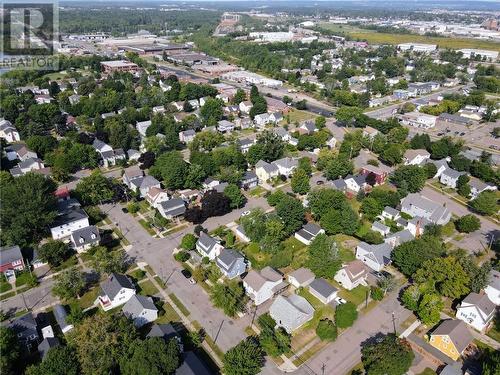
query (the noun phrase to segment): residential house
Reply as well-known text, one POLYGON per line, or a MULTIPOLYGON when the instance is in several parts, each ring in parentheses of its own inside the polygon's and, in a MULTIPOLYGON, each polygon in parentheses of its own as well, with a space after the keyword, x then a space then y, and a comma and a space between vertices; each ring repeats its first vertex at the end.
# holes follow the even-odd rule
POLYGON ((312 223, 307 223, 299 230, 295 233, 294 237, 298 240, 306 245, 310 245, 311 243, 314 239, 318 235, 325 232, 319 225, 312 223))
POLYGON ((437 117, 432 115, 429 115, 418 112, 409 112, 398 116, 401 124, 418 128, 429 129, 435 126, 437 117))
POLYGON ((348 189, 356 193, 363 189, 364 190, 367 186, 366 179, 366 175, 360 174, 359 175, 352 176, 354 175, 349 175, 344 178, 344 181, 348 189))
POLYGON ((360 285, 367 286, 367 279, 368 273, 362 261, 358 260, 354 260, 342 266, 342 268, 335 274, 334 279, 336 281, 344 288, 348 290, 352 290, 360 285))
POLYGON ((235 233, 240 240, 244 242, 250 242, 250 239, 246 234, 242 225, 238 225, 235 230, 235 233))
POLYGON ((313 133, 318 131, 313 121, 307 120, 309 121, 304 121, 298 128, 301 133, 309 134, 313 134, 313 133))
POLYGON ((348 187, 344 179, 340 178, 332 181, 331 180, 331 185, 333 189, 338 190, 344 192, 346 192, 348 187))
POLYGON ((130 163, 131 162, 137 162, 141 156, 141 154, 138 150, 130 149, 127 152, 127 157, 130 163))
POLYGON ((26 145, 22 144, 14 144, 7 146, 5 149, 6 155, 8 160, 11 161, 18 159, 21 161, 23 161, 30 158, 38 158, 38 155, 34 152, 29 150, 26 145))
POLYGON ((124 304, 133 296, 137 293, 132 282, 127 276, 122 274, 112 273, 107 279, 100 284, 101 292, 96 301, 100 304, 104 311, 107 311, 124 304))
POLYGON ((99 155, 102 161, 104 167, 108 168, 107 167, 115 165, 119 160, 126 160, 126 155, 122 149, 118 149, 114 150, 112 147, 101 141, 96 138, 92 145, 99 155))
POLYGON ((90 225, 89 222, 88 216, 84 210, 79 207, 79 206, 71 206, 64 210, 59 212, 59 214, 51 225, 50 228, 52 238, 56 240, 68 237, 76 230, 88 227, 90 225))
POLYGON ((147 121, 143 121, 137 122, 136 127, 137 130, 141 136, 142 137, 146 137, 146 133, 148 128, 152 125, 152 121, 150 120, 145 120, 147 121))
POLYGON ((247 294, 257 306, 271 298, 276 294, 282 291, 287 285, 283 280, 283 276, 272 268, 268 266, 259 271, 251 269, 243 280, 243 285, 247 294))
POLYGON ((282 127, 274 127, 276 128, 272 128, 271 132, 281 139, 284 142, 289 142, 291 137, 287 130, 282 127))
POLYGON ((179 141, 187 144, 193 141, 195 137, 196 133, 193 129, 189 129, 179 132, 179 141))
POLYGON ((235 126, 235 124, 229 121, 225 120, 219 120, 217 126, 217 130, 222 133, 231 132, 234 130, 235 126))
POLYGON ((246 114, 249 114, 251 109, 253 106, 252 102, 250 101, 243 101, 239 103, 239 109, 242 113, 246 114))
POLYGON ((91 225, 93 226, 89 226, 82 228, 78 229, 72 232, 70 237, 72 246, 79 254, 86 251, 92 247, 98 245, 100 241, 100 236, 98 227, 91 225))
POLYGON ((125 304, 122 309, 123 314, 127 317, 133 320, 135 326, 139 328, 144 325, 152 322, 158 318, 158 310, 155 305, 151 297, 139 295, 134 294, 125 304))
POLYGON ((65 309, 65 307, 60 304, 56 304, 53 309, 53 313, 57 323, 62 333, 65 334, 72 330, 74 328, 73 324, 69 324, 67 321, 67 313, 65 309))
POLYGON ((183 359, 182 363, 179 368, 176 368, 175 375, 213 375, 213 372, 207 368, 207 367, 193 351, 188 351, 183 354, 183 359))
POLYGON ((287 297, 278 296, 269 309, 269 314, 276 322, 277 326, 282 327, 289 333, 291 333, 312 319, 314 314, 314 309, 310 303, 304 298, 295 294, 293 294, 287 297))
POLYGON ((448 163, 446 159, 434 160, 429 159, 425 161, 427 162, 425 163, 431 163, 435 165, 437 169, 436 174, 432 177, 435 178, 439 178, 443 172, 447 169, 448 169, 448 163))
POLYGON ((335 137, 331 136, 326 142, 327 147, 330 149, 334 149, 336 145, 337 141, 335 137))
POLYGON ((390 233, 390 227, 389 227, 382 223, 378 221, 374 221, 371 227, 371 230, 379 233, 383 236, 385 237, 386 236, 390 233))
POLYGON ((163 217, 170 220, 177 217, 184 215, 186 211, 186 205, 185 201, 181 198, 173 198, 166 201, 159 202, 158 210, 163 217))
POLYGON ((146 200, 153 208, 158 209, 160 204, 161 203, 169 200, 170 198, 166 190, 160 188, 155 186, 152 186, 148 191, 145 198, 146 200))
POLYGON ((10 121, 4 119, 0 119, 0 138, 4 139, 9 143, 18 142, 20 141, 20 137, 19 133, 16 128, 10 121))
POLYGON ((250 147, 255 144, 255 140, 251 139, 238 139, 237 142, 239 148, 242 153, 245 154, 249 151, 250 147))
POLYGON ((8 328, 12 329, 17 338, 17 340, 20 344, 28 349, 30 349, 33 344, 37 345, 36 344, 39 339, 38 326, 36 321, 31 312, 16 318, 8 324, 8 328))
POLYGON ((292 271, 287 277, 287 281, 294 287, 296 288, 305 287, 309 285, 315 278, 315 276, 312 271, 306 268, 302 267, 296 270, 292 271))
POLYGON ((372 165, 367 164, 361 168, 360 173, 361 174, 366 176, 369 181, 371 179, 367 177, 371 175, 375 183, 374 185, 379 185, 384 184, 386 179, 388 175, 388 173, 380 168, 372 165))
POLYGON ((15 177, 18 177, 25 174, 29 172, 34 172, 41 171, 45 169, 45 167, 42 160, 38 158, 29 158, 22 161, 20 161, 17 166, 11 169, 10 170, 11 175, 15 177))
POLYGON ((258 186, 258 178, 255 172, 251 171, 246 171, 243 175, 242 179, 240 182, 241 187, 246 190, 248 190, 258 186))
POLYGON ((433 224, 443 225, 449 222, 451 218, 451 212, 446 207, 435 202, 426 197, 416 193, 411 193, 401 200, 401 211, 412 216, 420 216, 430 220, 433 224))
POLYGON ((277 177, 279 175, 279 171, 278 167, 274 164, 271 164, 266 162, 262 160, 260 160, 256 163, 255 168, 255 172, 258 177, 260 181, 265 182, 272 179, 273 178, 277 177))
POLYGON ((356 258, 360 260, 372 269, 379 272, 387 265, 391 263, 391 259, 390 257, 392 249, 390 245, 386 243, 375 245, 371 245, 364 242, 360 242, 356 249, 356 258))
POLYGON ((213 190, 216 186, 220 184, 220 180, 216 180, 210 177, 208 177, 203 181, 202 185, 203 189, 205 192, 211 190, 213 190))
POLYGON ((493 184, 485 182, 477 178, 473 177, 471 177, 469 181, 469 185, 471 189, 471 199, 475 199, 481 192, 488 191, 495 191, 497 190, 497 186, 493 184))
POLYGON ((384 218, 391 220, 397 220, 400 216, 400 212, 394 208, 390 207, 391 206, 386 206, 382 212, 381 216, 384 218))
POLYGON ((19 246, 15 245, 13 246, 8 246, 0 247, 0 272, 7 276, 14 275, 15 271, 21 271, 25 268, 24 259, 19 246))
POLYGON ((441 173, 440 180, 441 184, 445 185, 451 188, 456 188, 458 180, 461 175, 465 174, 465 172, 459 172, 453 169, 449 168, 446 169, 446 170, 441 173))
POLYGON ((134 189, 134 185, 132 183, 133 180, 141 178, 144 176, 144 172, 138 165, 134 165, 129 167, 125 168, 124 173, 122 177, 122 181, 128 188, 132 190, 134 189))
POLYGON ((214 190, 219 193, 223 193, 225 190, 229 185, 229 183, 227 182, 224 182, 220 183, 215 186, 214 186, 212 190, 214 190))
POLYGON ((50 349, 60 346, 60 344, 59 340, 55 337, 47 337, 42 340, 38 345, 37 349, 39 354, 43 361, 48 353, 50 349))
POLYGON ((232 279, 243 274, 246 270, 246 262, 244 256, 238 252, 232 249, 223 249, 220 253, 216 258, 216 264, 219 268, 224 276, 230 279, 232 279))
POLYGON ((445 112, 444 112, 437 117, 436 124, 440 126, 446 127, 469 126, 475 123, 474 122, 474 121, 461 115, 450 114, 445 112))
POLYGON ((309 284, 308 288, 310 293, 324 304, 327 304, 333 301, 337 297, 338 289, 332 286, 329 282, 322 278, 317 278, 309 284))
POLYGON ((426 162, 430 159, 430 154, 427 150, 421 149, 410 149, 405 152, 403 159, 404 164, 407 165, 421 165, 426 162))
POLYGON ((457 361, 473 341, 473 337, 467 328, 466 324, 460 320, 455 320, 449 319, 443 321, 430 335, 429 344, 434 347, 455 361, 457 361))
POLYGON ((477 293, 472 292, 463 299, 459 306, 457 306, 456 318, 461 320, 473 327, 475 329, 481 332, 485 332, 494 318, 496 310, 496 305, 489 299, 488 295, 483 292, 477 293))
POLYGON ((485 288, 485 292, 488 296, 488 297, 495 305, 499 306, 500 304, 500 272, 496 270, 492 269, 490 272, 487 286, 485 288))
MULTIPOLYGON (((390 246, 392 248, 393 248, 411 240, 415 239, 414 235, 407 229, 405 229, 395 233, 389 234, 384 240, 384 242, 390 246)), ((407 222, 404 223, 407 225, 407 222)))
POLYGON ((371 139, 373 139, 379 132, 378 130, 372 127, 368 126, 366 126, 363 130, 363 137, 367 137, 371 139))
POLYGON ((407 221, 406 229, 415 237, 419 237, 424 233, 425 229, 426 226, 432 224, 429 220, 423 217, 416 216, 407 221))
POLYGON ((207 257, 212 260, 219 256, 224 248, 219 241, 204 232, 200 232, 200 235, 196 243, 196 249, 203 257, 207 257))
POLYGON ((162 105, 160 106, 154 106, 152 109, 153 114, 162 114, 166 112, 166 108, 162 105))
POLYGON ((160 189, 161 187, 160 183, 157 179, 152 176, 148 175, 142 177, 136 178, 130 181, 131 183, 131 190, 139 193, 141 198, 145 198, 147 195, 148 191, 152 188, 156 188, 160 189))

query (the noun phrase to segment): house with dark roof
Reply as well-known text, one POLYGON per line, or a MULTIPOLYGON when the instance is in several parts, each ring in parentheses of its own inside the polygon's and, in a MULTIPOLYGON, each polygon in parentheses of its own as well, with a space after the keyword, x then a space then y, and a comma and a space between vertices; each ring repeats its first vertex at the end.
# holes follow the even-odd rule
POLYGON ((17 337, 19 343, 29 349, 34 344, 36 344, 39 339, 38 325, 32 313, 30 311, 29 313, 14 319, 8 325, 9 328, 12 329, 17 337))
POLYGON ((43 361, 48 353, 50 349, 60 346, 60 344, 59 340, 55 337, 46 337, 38 346, 38 352, 43 361))
POLYGON ((293 294, 287 297, 281 296, 278 296, 270 307, 269 312, 270 316, 276 321, 277 326, 282 327, 289 333, 291 333, 312 319, 315 311, 312 305, 304 298, 295 294, 293 294))
POLYGON ((258 186, 258 178, 254 171, 246 171, 243 175, 243 176, 240 182, 240 185, 243 189, 248 190, 258 186))
POLYGON ((338 190, 344 192, 346 192, 347 188, 347 185, 344 179, 340 178, 335 180, 334 180, 330 183, 333 189, 338 190))
POLYGON ((324 304, 327 304, 334 300, 337 297, 338 289, 336 288, 323 278, 318 278, 309 283, 308 288, 310 293, 324 304))
MULTIPOLYGON (((415 239, 414 235, 408 229, 404 229, 404 230, 389 234, 384 240, 384 242, 390 246, 392 248, 401 245, 401 244, 412 240, 415 239)), ((408 223, 405 220, 406 224, 408 223)))
POLYGON ((141 198, 145 198, 150 188, 161 188, 161 184, 160 183, 157 179, 152 176, 148 175, 146 175, 138 178, 136 178, 130 181, 131 186, 131 190, 139 193, 141 198))
POLYGON ((391 259, 390 257, 392 249, 390 245, 386 243, 384 243, 377 245, 371 245, 364 242, 360 242, 356 249, 356 258, 360 260, 372 269, 379 272, 387 265, 391 263, 391 259))
POLYGON ((181 198, 172 198, 172 199, 165 201, 159 203, 158 210, 163 217, 170 220, 177 217, 184 215, 186 211, 186 205, 185 201, 181 198))
POLYGON ((316 237, 318 235, 325 232, 320 226, 314 223, 307 223, 299 230, 294 234, 294 237, 298 240, 306 245, 310 245, 311 243, 316 237))
POLYGON ((144 171, 137 165, 132 165, 132 166, 125 168, 124 171, 122 178, 123 183, 130 189, 132 189, 132 180, 143 177, 144 175, 144 171))
POLYGON ((466 325, 463 321, 449 319, 443 321, 430 335, 429 344, 434 347, 455 361, 457 361, 473 341, 473 337, 466 325))
POLYGON ((196 243, 196 249, 202 257, 207 257, 211 260, 214 260, 221 253, 224 248, 218 240, 202 231, 196 243))
POLYGON ((118 306, 125 304, 130 298, 136 294, 135 287, 132 282, 127 276, 122 274, 112 273, 108 278, 100 284, 101 292, 96 301, 100 304, 104 311, 110 310, 118 306))
POLYGON ((364 190, 367 186, 366 179, 366 175, 360 174, 358 175, 352 176, 354 175, 349 175, 344 178, 344 182, 346 183, 348 189, 356 193, 363 189, 364 190))
POLYGON ((56 240, 66 238, 70 236, 75 231, 79 229, 85 228, 89 226, 89 220, 88 216, 85 211, 76 205, 70 206, 66 205, 67 209, 59 210, 59 214, 51 225, 50 228, 52 238, 56 240))
POLYGON ((216 264, 221 271, 223 275, 229 279, 232 279, 241 275, 246 271, 246 262, 244 256, 240 253, 232 249, 223 249, 217 257, 215 258, 216 264))
POLYGON ((59 304, 54 305, 53 313, 57 323, 59 326, 63 334, 65 334, 73 329, 74 327, 73 325, 68 323, 67 320, 67 313, 65 307, 59 304))
POLYGON ((461 320, 481 332, 485 332, 493 320, 496 310, 496 305, 489 299, 488 295, 483 292, 477 293, 472 292, 464 298, 458 307, 457 306, 456 318, 461 320))
POLYGON ((14 274, 15 270, 19 271, 23 270, 25 266, 24 263, 24 259, 19 246, 15 245, 15 246, 0 247, 0 272, 6 274, 14 274))
POLYGON ((360 285, 367 286, 367 279, 368 273, 364 264, 359 260, 354 260, 342 266, 342 268, 335 274, 334 279, 336 281, 344 288, 350 291, 360 285))
POLYGON ((176 370, 175 375, 214 375, 214 373, 210 370, 208 368, 200 359, 194 352, 190 351, 184 353, 183 357, 183 361, 180 367, 176 370))
POLYGON ((181 337, 172 324, 156 324, 156 323, 152 325, 150 330, 146 337, 146 338, 157 337, 161 338, 165 341, 176 340, 178 343, 181 353, 183 350, 183 345, 181 337))
POLYGON ((135 326, 139 328, 144 325, 152 322, 158 318, 158 310, 155 305, 151 297, 139 295, 134 294, 125 304, 122 309, 124 315, 133 320, 135 326))
POLYGON ((89 226, 84 228, 78 229, 71 233, 71 239, 72 247, 79 253, 84 252, 94 246, 98 245, 100 241, 100 237, 99 230, 96 226, 89 226))

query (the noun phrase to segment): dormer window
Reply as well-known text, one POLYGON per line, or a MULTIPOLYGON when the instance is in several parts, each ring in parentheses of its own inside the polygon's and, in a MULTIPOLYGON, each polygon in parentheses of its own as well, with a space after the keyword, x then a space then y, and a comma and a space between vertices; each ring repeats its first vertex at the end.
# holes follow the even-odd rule
POLYGON ((82 237, 80 237, 79 241, 82 245, 84 242, 84 238, 82 237))
POLYGON ((96 237, 97 237, 95 233, 92 233, 91 236, 92 239, 96 239, 96 237))

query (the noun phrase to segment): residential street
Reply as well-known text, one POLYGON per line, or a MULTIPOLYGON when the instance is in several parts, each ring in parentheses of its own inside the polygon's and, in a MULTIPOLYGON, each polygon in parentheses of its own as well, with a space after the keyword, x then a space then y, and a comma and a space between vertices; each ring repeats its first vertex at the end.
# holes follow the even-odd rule
POLYGON ((30 289, 25 292, 16 295, 1 302, 1 308, 4 313, 8 314, 13 312, 25 310, 27 306, 30 310, 37 310, 41 308, 47 307, 58 301, 58 298, 52 295, 51 291, 53 283, 53 279, 43 280, 38 287, 30 289))

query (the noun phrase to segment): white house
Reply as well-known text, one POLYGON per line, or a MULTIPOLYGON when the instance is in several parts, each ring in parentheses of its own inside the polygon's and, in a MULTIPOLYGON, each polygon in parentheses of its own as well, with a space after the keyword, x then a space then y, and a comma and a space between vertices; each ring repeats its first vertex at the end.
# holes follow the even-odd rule
POLYGON ((277 166, 273 164, 268 163, 262 160, 261 160, 256 163, 255 168, 255 172, 260 181, 264 182, 269 180, 279 175, 279 170, 277 166))
POLYGON ((314 274, 309 269, 302 267, 298 269, 293 271, 287 276, 287 280, 292 286, 296 288, 308 286, 315 278, 314 274))
POLYGON ((20 141, 20 137, 19 133, 16 128, 12 125, 10 121, 4 119, 0 119, 0 138, 2 138, 6 140, 6 141, 10 143, 14 142, 18 142, 20 141))
POLYGON ((440 183, 447 186, 451 188, 456 188, 458 180, 461 175, 465 174, 465 172, 459 172, 453 169, 449 168, 447 168, 447 169, 443 171, 440 177, 440 183))
POLYGON ((416 193, 411 193, 401 200, 401 211, 412 216, 421 216, 438 225, 445 225, 451 218, 451 211, 444 206, 433 201, 426 197, 416 193))
POLYGON ((434 174, 433 178, 439 178, 443 172, 447 169, 448 169, 448 163, 446 159, 434 160, 429 159, 425 161, 427 162, 425 163, 431 163, 435 165, 437 170, 435 176, 434 174))
POLYGON ((310 303, 304 298, 295 294, 293 294, 287 297, 278 296, 269 309, 269 314, 276 322, 277 326, 282 327, 289 333, 291 333, 313 318, 314 313, 314 309, 310 303))
POLYGON ((135 288, 131 281, 127 276, 122 274, 112 273, 108 278, 108 279, 101 283, 101 293, 98 297, 96 302, 100 304, 104 311, 107 311, 121 305, 125 304, 130 298, 136 294, 135 288))
POLYGON ((390 233, 390 227, 389 227, 382 223, 378 221, 374 221, 371 227, 371 230, 379 233, 384 237, 390 233))
POLYGON ((243 285, 247 294, 257 306, 271 298, 285 288, 287 285, 283 280, 283 276, 272 268, 268 266, 259 271, 251 269, 243 280, 243 285))
POLYGON ((88 216, 82 208, 78 207, 74 207, 64 211, 58 215, 50 227, 52 238, 56 240, 65 238, 70 236, 71 234, 79 229, 85 228, 89 226, 89 221, 88 216))
POLYGON ((133 179, 130 181, 131 185, 131 190, 139 193, 141 198, 145 198, 146 197, 149 190, 154 187, 160 189, 161 186, 159 181, 155 178, 153 176, 147 175, 145 176, 133 179))
POLYGON ((158 209, 160 204, 161 203, 169 200, 170 198, 167 192, 159 187, 153 186, 148 191, 145 198, 146 200, 153 208, 158 209))
POLYGON ((363 130, 363 137, 367 137, 371 139, 373 139, 379 132, 378 130, 372 127, 368 126, 366 126, 363 130))
POLYGON ((344 181, 347 186, 348 189, 357 193, 358 192, 362 189, 363 189, 367 186, 366 179, 366 175, 359 174, 359 175, 352 176, 354 175, 349 175, 344 178, 344 181))
POLYGON ((241 101, 239 105, 239 109, 242 113, 247 114, 249 114, 251 109, 253 106, 252 102, 250 101, 241 101))
POLYGON ((363 263, 359 260, 354 260, 345 265, 335 274, 334 279, 336 281, 344 288, 348 290, 352 290, 353 289, 360 285, 367 286, 367 279, 368 273, 363 263))
POLYGON ((391 263, 391 259, 390 257, 392 249, 390 245, 386 243, 384 243, 377 245, 371 245, 364 242, 360 242, 356 249, 356 258, 360 260, 372 269, 379 272, 387 265, 391 263))
POLYGON ((461 320, 468 324, 477 330, 483 332, 487 329, 495 314, 496 309, 496 305, 489 299, 487 294, 470 293, 461 303, 457 308, 456 318, 461 320))
POLYGON ((494 184, 484 182, 477 178, 473 177, 471 177, 469 183, 469 185, 471 189, 471 199, 475 199, 481 192, 486 191, 495 191, 497 190, 497 186, 493 185, 494 184))
POLYGON ((307 223, 307 224, 303 226, 300 230, 295 233, 294 237, 306 245, 310 245, 311 243, 316 237, 318 235, 325 232, 321 227, 316 224, 312 223, 307 223))
POLYGON ((142 137, 146 137, 146 133, 148 128, 152 125, 152 121, 150 120, 145 121, 137 122, 136 127, 137 130, 142 137))
POLYGON ((298 160, 288 157, 284 157, 286 158, 279 159, 272 162, 271 164, 275 165, 278 169, 280 175, 283 175, 289 177, 291 176, 293 172, 298 166, 298 160))
POLYGON ((314 296, 324 304, 327 304, 333 301, 337 297, 338 289, 334 287, 329 282, 322 278, 317 278, 309 284, 308 288, 310 293, 314 296))
POLYGON ((144 175, 144 173, 137 164, 129 167, 124 170, 124 174, 122 176, 122 181, 129 189, 133 189, 132 180, 139 178, 142 178, 144 175))
POLYGON ((498 306, 500 305, 500 272, 495 270, 491 270, 489 276, 488 284, 485 289, 485 292, 493 303, 498 306))
POLYGON ((399 116, 400 122, 404 125, 420 128, 429 129, 435 126, 437 118, 437 116, 429 115, 418 112, 410 112, 399 116))
POLYGON ((243 227, 240 225, 235 228, 235 233, 238 238, 242 241, 247 243, 250 242, 250 239, 246 234, 243 227))
POLYGON ((158 310, 154 304, 152 298, 140 295, 132 295, 130 299, 126 302, 122 309, 124 315, 133 320, 135 326, 139 328, 144 325, 152 322, 158 318, 158 310))
POLYGON ((94 246, 98 245, 100 241, 100 237, 99 230, 96 226, 87 226, 87 227, 79 229, 71 233, 71 239, 72 247, 79 253, 84 252, 94 246))
POLYGON ((386 206, 382 212, 381 216, 384 218, 391 220, 397 220, 399 217, 400 219, 400 212, 397 210, 389 206, 386 206))
POLYGON ((187 143, 185 144, 192 142, 194 139, 196 134, 194 130, 192 129, 189 129, 179 132, 179 138, 180 142, 187 143))
POLYGON ((210 260, 214 260, 217 256, 219 256, 221 252, 224 248, 217 240, 204 232, 200 232, 200 236, 196 243, 196 248, 199 253, 204 257, 208 257, 210 260))
POLYGON ((405 152, 403 159, 405 165, 420 165, 427 161, 430 157, 430 153, 426 150, 422 149, 410 149, 405 152))

